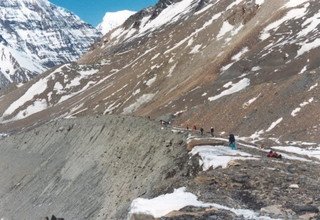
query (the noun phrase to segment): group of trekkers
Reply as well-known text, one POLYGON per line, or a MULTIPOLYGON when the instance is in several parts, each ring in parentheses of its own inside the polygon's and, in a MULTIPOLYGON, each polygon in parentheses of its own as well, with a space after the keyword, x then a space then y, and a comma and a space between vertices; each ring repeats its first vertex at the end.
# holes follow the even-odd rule
MULTIPOLYGON (((229 134, 229 147, 233 150, 237 150, 236 140, 234 134, 229 134)), ((271 150, 267 155, 267 157, 272 158, 276 158, 281 159, 282 157, 282 155, 277 153, 276 152, 271 150)), ((210 129, 210 133, 213 138, 214 136, 214 129, 212 126, 210 129)), ((204 134, 204 130, 201 126, 200 128, 200 135, 203 136, 204 134)), ((193 127, 194 132, 195 131, 197 131, 197 128, 195 124, 193 127)), ((189 126, 187 124, 187 130, 189 130, 189 126)))
MULTIPOLYGON (((237 150, 237 147, 235 138, 234 134, 230 134, 229 137, 229 147, 234 150, 237 150)), ((212 126, 210 129, 210 134, 213 138, 214 136, 214 129, 212 126)), ((200 130, 200 135, 203 136, 204 134, 204 130, 202 127, 198 130, 200 130)), ((197 128, 195 124, 193 127, 194 132, 195 131, 197 131, 197 128)), ((189 130, 189 126, 187 124, 187 130, 189 130)))
MULTIPOLYGON (((210 133, 213 138, 214 136, 214 129, 212 126, 210 129, 210 133)), ((204 134, 204 130, 201 126, 200 131, 201 136, 205 135, 204 134)), ((194 125, 193 128, 194 131, 198 130, 197 129, 196 125, 194 125)), ((189 130, 189 126, 187 124, 187 130, 189 130)))
MULTIPOLYGON (((229 134, 229 147, 233 150, 237 150, 237 146, 236 141, 234 134, 229 134)), ((276 158, 281 159, 282 157, 282 155, 277 153, 276 152, 271 150, 267 155, 267 157, 272 158, 276 158)), ((164 126, 166 127, 170 125, 171 125, 171 123, 167 121, 161 120, 160 119, 160 123, 164 126)), ((205 131, 203 127, 200 127, 199 132, 200 130, 200 134, 202 137, 205 133, 205 131)), ((209 132, 212 137, 214 137, 214 131, 215 131, 213 127, 211 127, 209 132)), ((192 129, 194 132, 198 132, 197 127, 195 124, 192 128, 192 129)), ((187 125, 186 128, 188 131, 190 130, 189 125, 187 125)), ((149 119, 151 118, 149 117, 148 117, 149 119)))

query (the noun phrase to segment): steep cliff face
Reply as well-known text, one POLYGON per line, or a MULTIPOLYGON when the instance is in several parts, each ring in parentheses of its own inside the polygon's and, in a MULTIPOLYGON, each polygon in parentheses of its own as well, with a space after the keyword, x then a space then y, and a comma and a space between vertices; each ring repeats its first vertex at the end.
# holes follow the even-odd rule
POLYGON ((60 64, 76 60, 82 54, 100 37, 100 33, 96 29, 80 20, 79 18, 63 8, 58 7, 45 0, 10 0, 10 1, 0 1, 0 83, 0 88, 5 86, 13 82, 24 82, 47 69, 60 64))

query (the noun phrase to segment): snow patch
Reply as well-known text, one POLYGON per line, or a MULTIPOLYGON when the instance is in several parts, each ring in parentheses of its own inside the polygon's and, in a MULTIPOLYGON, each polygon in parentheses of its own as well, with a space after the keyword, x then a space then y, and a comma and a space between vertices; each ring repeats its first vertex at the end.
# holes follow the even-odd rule
POLYGON ((308 92, 314 89, 318 86, 318 83, 317 83, 313 85, 309 88, 308 92))
POLYGON ((192 193, 186 191, 186 187, 182 187, 178 189, 175 189, 173 193, 164 194, 152 199, 136 198, 131 204, 129 214, 129 218, 134 214, 140 214, 142 213, 151 215, 156 218, 162 217, 173 211, 182 209, 187 206, 202 207, 213 207, 217 209, 230 211, 234 213, 238 216, 244 217, 242 218, 247 219, 268 220, 272 218, 264 216, 260 216, 252 210, 244 209, 238 209, 232 208, 218 204, 214 203, 205 203, 198 200, 197 196, 192 193))
POLYGON ((203 170, 205 171, 209 169, 210 167, 215 168, 219 167, 226 168, 229 162, 233 160, 242 160, 253 159, 258 159, 250 154, 236 150, 232 150, 231 148, 224 146, 197 146, 192 149, 193 150, 189 153, 193 155, 199 154, 201 158, 200 165, 203 165, 203 170))
POLYGON ((154 94, 145 94, 143 95, 136 100, 136 102, 125 108, 124 107, 123 114, 128 114, 132 113, 138 109, 139 107, 146 103, 150 102, 153 98, 156 95, 154 94))
MULTIPOLYGON (((287 21, 300 18, 304 16, 305 16, 307 8, 308 7, 303 7, 305 8, 296 8, 291 10, 284 16, 280 19, 268 25, 263 31, 260 36, 260 39, 263 41, 267 39, 271 36, 270 31, 275 29, 276 31, 281 25, 281 24, 287 21)), ((293 0, 292 1, 298 2, 299 1, 293 0)))
POLYGON ((217 36, 217 39, 221 39, 224 35, 232 30, 233 30, 234 26, 232 25, 227 21, 225 21, 220 29, 220 30, 217 36))
POLYGON ((191 51, 190 54, 195 54, 200 52, 200 50, 198 49, 200 49, 202 45, 200 43, 199 45, 195 45, 191 51))
POLYGON ((225 90, 218 95, 211 97, 208 98, 209 101, 214 101, 221 98, 222 97, 235 93, 236 93, 244 89, 250 85, 250 79, 246 78, 245 78, 234 84, 232 82, 230 85, 231 87, 229 89, 225 90))
POLYGON ((282 122, 283 118, 279 118, 279 119, 272 123, 268 129, 267 128, 266 132, 270 132, 272 130, 279 124, 282 122))
POLYGON ((309 99, 309 100, 302 103, 301 102, 299 106, 301 107, 298 107, 292 111, 291 116, 293 116, 293 117, 297 116, 297 113, 301 111, 302 107, 304 107, 310 104, 314 101, 314 98, 313 97, 309 99))
POLYGON ((156 74, 154 77, 145 82, 145 84, 149 87, 156 81, 157 77, 156 74))
POLYGON ((242 107, 244 108, 244 109, 248 107, 254 102, 261 96, 261 92, 259 95, 255 97, 244 103, 242 107))

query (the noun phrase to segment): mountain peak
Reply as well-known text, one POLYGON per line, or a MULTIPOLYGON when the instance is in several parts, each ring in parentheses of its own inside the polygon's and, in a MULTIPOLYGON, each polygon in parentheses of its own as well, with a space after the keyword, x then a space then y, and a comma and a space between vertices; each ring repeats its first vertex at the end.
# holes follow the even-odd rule
POLYGON ((104 17, 102 23, 100 23, 97 27, 97 29, 101 31, 104 35, 105 34, 121 25, 132 15, 136 13, 135 11, 125 10, 120 10, 122 11, 112 12, 107 12, 104 17))
POLYGON ((47 0, 8 0, 4 1, 0 1, 0 27, 1 31, 0 42, 1 46, 0 57, 1 68, 0 69, 0 88, 15 82, 24 82, 29 80, 36 75, 41 73, 51 67, 62 64, 66 62, 75 61, 83 52, 87 51, 91 44, 100 37, 100 33, 91 26, 84 22, 77 16, 66 10, 51 3, 47 0))

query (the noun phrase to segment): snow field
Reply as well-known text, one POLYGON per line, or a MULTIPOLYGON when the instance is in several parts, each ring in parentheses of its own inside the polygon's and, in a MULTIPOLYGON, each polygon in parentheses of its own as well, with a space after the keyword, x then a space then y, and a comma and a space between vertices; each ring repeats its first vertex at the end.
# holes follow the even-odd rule
POLYGON ((252 210, 244 209, 238 209, 232 208, 218 204, 214 203, 206 203, 198 200, 197 196, 192 193, 186 191, 186 187, 182 187, 178 189, 175 189, 173 193, 164 194, 152 199, 136 198, 131 204, 129 213, 129 217, 136 213, 137 214, 142 213, 151 215, 156 218, 159 218, 164 216, 175 210, 179 210, 187 206, 191 206, 208 208, 212 207, 217 209, 230 211, 234 213, 238 216, 242 216, 246 219, 262 219, 266 220, 271 218, 263 216, 258 216, 260 215, 252 210))
MULTIPOLYGON (((58 68, 47 76, 40 79, 35 83, 19 98, 15 101, 6 109, 1 118, 3 122, 13 121, 16 120, 20 120, 36 113, 44 110, 50 106, 50 102, 52 98, 52 92, 45 94, 45 92, 48 88, 48 82, 55 79, 57 74, 62 74, 62 68, 70 68, 69 63, 58 68), (17 114, 9 120, 4 120, 4 116, 5 117, 15 114, 13 113, 17 114), (45 95, 48 99, 49 100, 44 99, 36 98, 45 95), (32 102, 28 106, 24 106, 27 102, 32 102), (15 112, 23 106, 25 107, 18 112, 15 112)), ((68 78, 66 74, 64 79, 66 84, 64 87, 58 80, 54 85, 53 90, 57 95, 62 95, 58 103, 60 103, 84 91, 97 82, 90 81, 79 90, 71 93, 66 91, 80 85, 80 81, 89 77, 97 73, 100 70, 94 69, 89 69, 87 70, 78 70, 77 73, 78 74, 75 78, 68 82, 67 83, 68 78)))
POLYGON ((200 154, 198 155, 202 158, 200 161, 200 165, 203 165, 203 170, 205 171, 209 169, 211 167, 215 169, 215 168, 219 167, 226 168, 229 162, 235 160, 243 160, 254 159, 258 159, 258 157, 254 157, 253 155, 237 150, 233 150, 226 146, 211 146, 207 145, 209 146, 195 146, 190 153, 192 155, 200 154))

